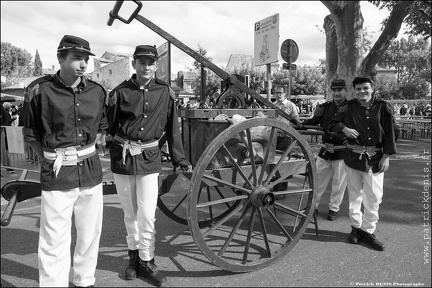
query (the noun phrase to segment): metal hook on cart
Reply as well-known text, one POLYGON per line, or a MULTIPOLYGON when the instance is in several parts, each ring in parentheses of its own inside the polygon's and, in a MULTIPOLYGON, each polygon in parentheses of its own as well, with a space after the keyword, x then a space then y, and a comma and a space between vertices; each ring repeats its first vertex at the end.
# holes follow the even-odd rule
POLYGON ((111 26, 116 18, 124 23, 128 24, 137 16, 140 11, 142 7, 142 5, 141 1, 132 1, 135 2, 137 5, 137 7, 131 15, 128 20, 126 20, 118 15, 118 13, 124 1, 116 1, 116 2, 113 8, 114 9, 109 12, 109 18, 107 24, 109 26, 111 26))

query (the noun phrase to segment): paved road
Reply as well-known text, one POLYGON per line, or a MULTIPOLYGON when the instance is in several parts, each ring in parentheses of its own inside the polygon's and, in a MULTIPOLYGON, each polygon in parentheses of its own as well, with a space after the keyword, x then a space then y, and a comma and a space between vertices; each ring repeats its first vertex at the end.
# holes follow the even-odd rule
MULTIPOLYGON (((348 216, 347 194, 342 204, 339 218, 332 222, 325 219, 327 212, 326 205, 321 204, 318 219, 320 237, 315 236, 312 223, 292 251, 280 261, 264 269, 249 273, 233 273, 222 270, 209 262, 194 243, 187 226, 177 224, 157 210, 157 232, 156 262, 158 266, 168 277, 168 287, 281 287, 294 286, 299 287, 364 286, 431 286, 430 241, 431 232, 430 219, 430 182, 423 182, 430 178, 430 159, 431 139, 398 140, 399 153, 391 158, 391 168, 385 175, 384 196, 380 209, 380 220, 375 234, 386 244, 386 250, 382 252, 375 251, 363 245, 352 245, 347 242, 347 234, 351 231, 348 216)), ((11 225, 1 228, 1 287, 29 287, 38 285, 37 252, 40 200, 38 196, 18 204, 11 225)), ((122 212, 116 195, 106 195, 104 199, 104 225, 96 276, 96 287, 152 287, 149 283, 142 279, 127 281, 123 279, 123 271, 127 261, 127 248, 125 244, 125 230, 122 220, 122 212)), ((3 171, 2 182, 12 178, 3 171)), ((328 203, 328 193, 326 193, 321 203, 328 203)), ((2 200, 2 214, 5 207, 2 200)), ((110 176, 108 172, 106 176, 108 180, 110 176)))

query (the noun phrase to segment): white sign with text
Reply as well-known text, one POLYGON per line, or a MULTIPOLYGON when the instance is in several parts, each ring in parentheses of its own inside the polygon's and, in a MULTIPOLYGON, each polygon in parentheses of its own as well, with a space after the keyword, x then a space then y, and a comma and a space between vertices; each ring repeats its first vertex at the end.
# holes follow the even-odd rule
POLYGON ((254 28, 254 65, 257 66, 263 65, 271 63, 278 62, 279 42, 279 14, 275 14, 255 23, 254 28))

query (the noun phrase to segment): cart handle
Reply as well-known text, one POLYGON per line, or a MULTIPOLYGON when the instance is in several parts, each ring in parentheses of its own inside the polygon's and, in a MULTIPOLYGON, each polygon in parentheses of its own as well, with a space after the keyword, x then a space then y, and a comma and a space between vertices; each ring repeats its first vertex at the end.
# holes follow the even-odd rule
POLYGON ((109 18, 107 24, 109 26, 111 26, 116 18, 124 23, 128 24, 134 19, 141 9, 142 8, 142 4, 141 1, 132 1, 135 2, 137 5, 137 7, 131 15, 128 20, 126 20, 118 15, 118 13, 124 1, 123 0, 121 1, 116 1, 113 8, 109 13, 109 18))

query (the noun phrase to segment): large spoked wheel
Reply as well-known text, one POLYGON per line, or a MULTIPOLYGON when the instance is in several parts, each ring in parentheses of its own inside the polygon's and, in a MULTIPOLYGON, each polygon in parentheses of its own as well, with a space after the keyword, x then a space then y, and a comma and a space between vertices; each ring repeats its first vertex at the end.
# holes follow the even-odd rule
POLYGON ((312 202, 317 180, 314 158, 307 143, 300 134, 287 124, 279 119, 267 118, 254 118, 232 126, 225 130, 209 145, 200 158, 191 179, 191 184, 188 196, 188 223, 193 239, 205 256, 217 266, 229 271, 243 272, 261 269, 270 265, 285 255, 294 247, 305 231, 313 214, 312 202), (216 187, 225 193, 220 199, 207 201, 201 197, 203 187, 216 187), (203 227, 199 222, 209 217, 209 208, 220 215, 225 211, 224 217, 216 219, 209 227, 203 227), (223 159, 225 164, 217 169, 209 170, 217 159, 223 159), (226 204, 231 208, 227 212, 226 204))

